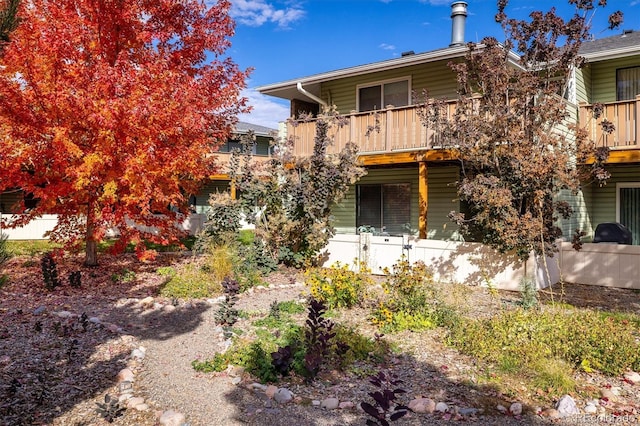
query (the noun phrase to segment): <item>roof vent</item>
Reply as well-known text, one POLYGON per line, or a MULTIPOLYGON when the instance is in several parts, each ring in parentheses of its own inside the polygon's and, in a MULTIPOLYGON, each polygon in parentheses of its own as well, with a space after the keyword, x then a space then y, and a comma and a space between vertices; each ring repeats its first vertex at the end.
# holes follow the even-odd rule
POLYGON ((414 55, 416 53, 412 50, 408 51, 406 51, 401 53, 401 57, 410 56, 410 55, 414 55))
POLYGON ((467 3, 464 1, 457 1, 451 4, 452 31, 452 35, 450 47, 464 45, 465 43, 465 23, 467 15, 467 3))
POLYGON ((623 37, 627 35, 631 34, 635 31, 632 29, 624 29, 622 35, 623 37))

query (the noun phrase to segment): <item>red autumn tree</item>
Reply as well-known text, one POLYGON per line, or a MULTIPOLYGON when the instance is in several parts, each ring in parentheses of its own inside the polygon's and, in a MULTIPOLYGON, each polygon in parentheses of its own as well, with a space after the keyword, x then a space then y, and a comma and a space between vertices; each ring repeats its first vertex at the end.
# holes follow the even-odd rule
POLYGON ((175 225, 177 213, 186 213, 186 200, 203 179, 215 172, 215 160, 211 153, 219 142, 228 136, 237 114, 245 110, 245 100, 238 97, 248 73, 224 55, 234 31, 234 23, 228 15, 230 1, 221 0, 212 5, 199 0, 23 0, 18 11, 20 24, 13 34, 0 63, 0 190, 20 190, 38 204, 9 225, 22 225, 46 213, 59 214, 59 222, 49 237, 70 247, 86 242, 85 264, 97 265, 96 247, 109 228, 120 232, 117 248, 136 242, 139 254, 145 254, 143 239, 167 245, 181 236, 175 225))

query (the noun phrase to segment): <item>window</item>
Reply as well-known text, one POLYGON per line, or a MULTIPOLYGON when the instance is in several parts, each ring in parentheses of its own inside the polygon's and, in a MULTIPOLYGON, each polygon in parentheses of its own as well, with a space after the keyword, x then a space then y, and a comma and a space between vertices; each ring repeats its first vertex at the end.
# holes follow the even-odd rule
POLYGON ((357 201, 356 227, 373 227, 375 233, 402 234, 407 232, 407 228, 411 222, 411 187, 409 183, 400 183, 396 184, 374 184, 356 185, 357 201))
POLYGON ((617 90, 617 101, 631 100, 635 99, 636 95, 640 94, 640 67, 631 67, 629 68, 618 69, 616 72, 617 90))
POLYGON ((398 107, 409 105, 409 79, 388 81, 366 86, 358 86, 358 111, 367 111, 380 110, 388 105, 392 105, 398 107))
POLYGON ((640 245, 640 182, 634 182, 630 183, 617 183, 617 221, 629 229, 632 234, 632 245, 640 245))
MULTIPOLYGON (((263 137, 256 137, 255 145, 254 143, 253 148, 252 154, 260 156, 269 156, 271 152, 270 140, 263 137)), ((228 140, 220 145, 219 146, 219 153, 231 153, 235 149, 242 151, 242 144, 240 140, 228 140)))

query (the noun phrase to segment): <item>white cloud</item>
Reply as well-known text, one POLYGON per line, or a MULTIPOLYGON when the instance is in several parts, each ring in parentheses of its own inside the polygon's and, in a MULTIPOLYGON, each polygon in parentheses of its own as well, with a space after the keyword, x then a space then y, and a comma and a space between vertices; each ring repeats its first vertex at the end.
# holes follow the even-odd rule
POLYGON ((254 89, 246 89, 240 94, 248 99, 248 104, 253 107, 251 113, 238 115, 238 120, 275 129, 278 129, 278 123, 286 120, 289 116, 290 111, 286 101, 279 101, 275 98, 266 96, 258 92, 254 89))
POLYGON ((245 25, 257 27, 269 22, 277 24, 280 28, 286 28, 292 23, 304 17, 305 12, 299 5, 295 4, 290 7, 279 9, 275 7, 272 3, 268 3, 263 0, 233 0, 230 14, 237 22, 245 25))
POLYGON ((396 47, 393 45, 388 44, 384 43, 383 43, 378 46, 378 47, 384 50, 395 50, 396 47))

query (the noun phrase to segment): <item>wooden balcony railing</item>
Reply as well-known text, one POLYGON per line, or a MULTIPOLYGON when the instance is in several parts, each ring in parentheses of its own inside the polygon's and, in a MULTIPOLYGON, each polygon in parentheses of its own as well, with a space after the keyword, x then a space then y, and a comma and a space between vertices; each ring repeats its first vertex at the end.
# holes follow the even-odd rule
POLYGON ((584 103, 580 103, 579 110, 580 122, 582 126, 587 126, 591 138, 597 142, 598 146, 606 146, 613 150, 628 149, 635 149, 640 148, 640 142, 639 138, 640 132, 640 95, 637 95, 635 100, 612 102, 603 104, 603 109, 602 113, 598 119, 593 119, 593 113, 594 105, 584 103), (615 126, 615 130, 609 134, 602 131, 602 124, 603 120, 607 120, 615 126))
MULTIPOLYGON (((341 127, 333 126, 329 134, 334 138, 334 144, 329 148, 329 153, 336 153, 342 150, 346 143, 353 142, 358 145, 360 154, 385 153, 395 151, 439 148, 438 132, 424 126, 418 114, 418 108, 414 106, 396 108, 392 107, 375 112, 353 112, 347 115, 347 125, 341 127)), ((315 133, 315 124, 313 120, 295 125, 287 124, 287 135, 294 138, 294 154, 301 156, 312 155, 315 133)), ((447 103, 447 112, 451 117, 455 111, 455 100, 447 103)))

